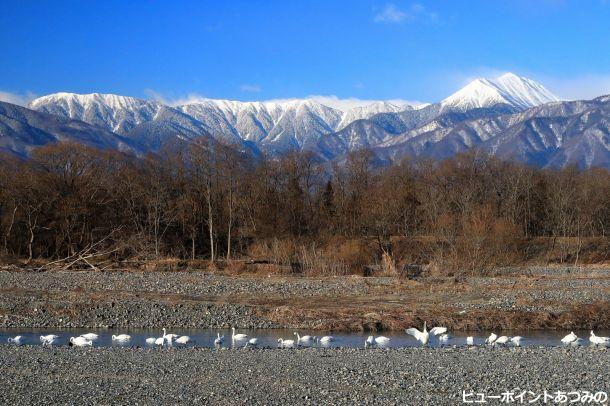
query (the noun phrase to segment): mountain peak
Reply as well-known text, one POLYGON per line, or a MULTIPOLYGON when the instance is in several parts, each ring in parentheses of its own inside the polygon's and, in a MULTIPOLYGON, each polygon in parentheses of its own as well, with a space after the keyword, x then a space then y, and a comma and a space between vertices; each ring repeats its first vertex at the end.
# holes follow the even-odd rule
POLYGON ((518 110, 523 110, 532 107, 551 102, 559 101, 560 99, 540 84, 530 79, 522 77, 510 72, 502 75, 494 79, 479 78, 474 80, 441 102, 442 108, 451 110, 464 111, 475 108, 479 108, 492 107, 499 104, 504 104, 513 107, 518 110))

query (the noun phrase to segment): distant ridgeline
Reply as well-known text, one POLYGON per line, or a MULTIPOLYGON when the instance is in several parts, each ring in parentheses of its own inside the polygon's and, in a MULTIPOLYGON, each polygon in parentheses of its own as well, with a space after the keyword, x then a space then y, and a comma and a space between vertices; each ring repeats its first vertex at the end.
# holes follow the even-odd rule
POLYGON ((581 168, 610 167, 610 97, 606 96, 587 101, 561 101, 541 85, 531 80, 511 74, 506 74, 494 79, 477 79, 439 103, 415 106, 381 101, 343 111, 324 105, 313 99, 297 99, 284 101, 248 102, 206 99, 180 106, 169 106, 159 102, 115 95, 58 93, 33 100, 27 108, 0 102, 0 148, 13 154, 26 157, 35 147, 55 142, 71 141, 104 149, 114 149, 142 156, 148 152, 157 152, 166 144, 179 140, 185 142, 201 139, 222 143, 257 157, 264 155, 278 157, 292 151, 311 152, 319 162, 344 163, 350 152, 367 149, 373 154, 373 162, 379 166, 395 163, 406 157, 415 158, 444 159, 475 148, 503 159, 508 159, 543 168, 574 166, 581 168))

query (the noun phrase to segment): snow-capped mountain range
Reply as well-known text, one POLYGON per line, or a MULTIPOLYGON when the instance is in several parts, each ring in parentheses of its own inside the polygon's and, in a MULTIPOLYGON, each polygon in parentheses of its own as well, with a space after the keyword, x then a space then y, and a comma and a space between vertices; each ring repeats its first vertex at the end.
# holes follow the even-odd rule
POLYGON ((209 137, 255 153, 265 152, 276 156, 291 150, 312 150, 321 160, 341 160, 348 152, 364 147, 371 148, 380 162, 393 161, 407 155, 442 158, 475 146, 486 148, 489 152, 518 159, 541 166, 575 163, 582 166, 600 165, 610 167, 610 147, 606 99, 597 99, 586 104, 590 111, 577 108, 579 102, 562 102, 542 85, 532 80, 508 73, 494 79, 477 79, 438 103, 417 106, 379 101, 363 106, 342 110, 325 105, 314 99, 252 102, 206 99, 184 105, 170 106, 157 101, 109 94, 88 94, 56 93, 33 100, 26 108, 5 108, 12 115, 0 115, 0 136, 6 136, 0 148, 24 155, 33 145, 69 139, 69 131, 59 132, 55 120, 77 120, 78 125, 72 123, 67 127, 80 129, 76 139, 92 145, 119 146, 123 149, 143 152, 158 150, 162 144, 176 138, 187 140, 199 137, 209 137), (103 144, 82 135, 85 122, 104 136, 103 144), (18 116, 31 117, 26 126, 15 125, 18 116), (37 130, 45 133, 44 139, 36 139, 37 130), (26 114, 25 110, 35 110, 39 115, 26 114), (18 135, 19 142, 11 141, 18 135))
MULTIPOLYGON (((251 102, 211 99, 202 100, 195 103, 176 106, 168 106, 155 101, 144 100, 131 97, 97 93, 91 94, 56 93, 33 100, 28 107, 34 110, 79 120, 102 127, 121 135, 129 136, 139 132, 141 126, 155 127, 155 133, 166 132, 165 136, 179 135, 187 138, 208 134, 215 138, 235 145, 247 142, 266 150, 279 153, 292 149, 305 149, 314 144, 324 135, 341 129, 355 120, 369 118, 380 112, 397 112, 414 108, 408 105, 398 105, 386 102, 376 102, 366 106, 352 108, 346 111, 331 108, 311 99, 298 99, 283 101, 251 102), (157 128, 160 121, 172 126, 161 130, 157 128)), ((150 146, 156 145, 156 140, 150 141, 138 136, 138 141, 150 146)))

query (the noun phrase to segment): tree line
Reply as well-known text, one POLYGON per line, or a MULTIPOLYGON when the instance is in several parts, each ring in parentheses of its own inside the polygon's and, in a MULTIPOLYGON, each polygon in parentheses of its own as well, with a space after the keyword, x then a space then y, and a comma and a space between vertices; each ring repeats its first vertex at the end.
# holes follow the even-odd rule
POLYGON ((349 154, 343 162, 331 164, 317 161, 313 154, 292 152, 280 158, 254 158, 222 145, 200 141, 186 145, 168 146, 160 153, 140 157, 68 143, 45 146, 34 150, 28 160, 3 155, 0 165, 0 229, 4 256, 30 261, 41 258, 51 260, 74 256, 94 246, 113 247, 110 254, 117 259, 135 258, 150 259, 170 257, 188 259, 229 260, 251 256, 254 248, 275 240, 296 242, 308 247, 321 246, 336 238, 371 241, 379 247, 376 255, 393 251, 392 238, 400 238, 423 241, 428 261, 434 258, 468 267, 476 267, 499 258, 522 257, 536 238, 545 237, 550 240, 572 238, 579 243, 593 237, 607 239, 610 227, 610 173, 604 169, 579 170, 573 167, 543 170, 499 159, 474 151, 441 161, 409 160, 388 167, 378 168, 370 151, 364 150, 349 154))

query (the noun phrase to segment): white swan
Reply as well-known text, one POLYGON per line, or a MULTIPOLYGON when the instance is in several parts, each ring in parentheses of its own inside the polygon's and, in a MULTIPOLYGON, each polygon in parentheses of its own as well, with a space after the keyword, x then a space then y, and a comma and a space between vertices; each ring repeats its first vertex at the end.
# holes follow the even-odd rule
POLYGON ((572 346, 581 346, 585 344, 585 340, 581 338, 577 338, 577 339, 569 344, 572 346))
POLYGON ((503 345, 509 342, 510 338, 507 336, 500 336, 496 338, 496 339, 493 343, 494 345, 499 344, 499 345, 503 345))
POLYGON ((423 346, 427 345, 431 334, 433 336, 445 334, 448 328, 442 327, 433 327, 428 333, 426 322, 424 322, 424 327, 422 332, 417 329, 412 327, 404 331, 408 334, 411 335, 415 338, 422 343, 423 346))
POLYGON ((23 344, 23 337, 19 335, 16 336, 12 338, 8 338, 8 343, 14 344, 19 346, 23 344))
POLYGON ((244 348, 247 348, 248 346, 249 345, 255 347, 259 344, 258 338, 252 338, 248 340, 245 345, 244 348))
POLYGON ((375 336, 368 336, 367 340, 365 342, 365 347, 372 346, 376 346, 380 345, 382 346, 386 345, 390 342, 390 338, 383 336, 373 337, 375 336))
POLYGON ((112 335, 112 341, 127 342, 131 340, 131 336, 127 334, 121 334, 119 335, 112 335))
POLYGON ((153 337, 148 337, 150 338, 146 338, 145 342, 147 343, 145 344, 151 345, 155 345, 157 338, 153 337))
POLYGON ((92 333, 87 333, 85 334, 81 334, 80 337, 82 337, 89 341, 94 341, 98 340, 99 337, 98 334, 92 333))
POLYGON ((297 332, 292 333, 297 337, 297 343, 300 345, 309 345, 313 343, 314 341, 314 337, 309 335, 301 336, 297 332))
POLYGON ((569 334, 565 336, 561 339, 561 342, 565 344, 570 344, 574 342, 579 339, 578 338, 577 336, 573 331, 569 334))
POLYGON ((169 335, 166 331, 166 327, 162 329, 163 333, 163 338, 170 344, 176 339, 179 337, 177 334, 169 333, 169 335))
POLYGON ((466 339, 466 344, 469 346, 473 346, 474 344, 474 337, 472 336, 468 336, 466 339))
POLYGON ((451 337, 449 334, 441 334, 439 337, 439 343, 441 343, 441 345, 447 344, 449 341, 451 337))
POLYGON ((295 341, 293 340, 285 340, 282 338, 280 338, 277 340, 279 344, 280 349, 281 348, 294 348, 295 346, 295 341))
POLYGON ((317 336, 316 338, 316 342, 323 345, 329 344, 330 342, 334 342, 335 340, 333 336, 325 336, 318 338, 317 336))
MULTIPOLYGON (((164 346, 166 341, 165 337, 160 337, 155 339, 154 344, 158 346, 164 346)), ((171 346, 171 343, 170 344, 171 346)))
POLYGON ((48 334, 50 335, 41 335, 40 338, 42 345, 52 345, 56 343, 59 337, 59 336, 52 334, 48 334))
POLYGON ((523 340, 524 339, 520 336, 515 336, 509 339, 514 346, 519 347, 520 347, 523 340))
POLYGON ((485 343, 490 344, 494 344, 494 343, 498 338, 498 337, 495 333, 491 333, 489 337, 485 340, 485 343))
POLYGON ((217 346, 219 346, 223 344, 224 340, 224 335, 221 336, 220 333, 217 333, 217 337, 214 341, 214 344, 217 346))
POLYGON ((235 334, 235 329, 236 328, 232 327, 232 339, 233 341, 238 340, 245 340, 248 336, 245 334, 235 334))
POLYGON ((186 336, 181 336, 175 340, 176 343, 182 345, 186 345, 193 341, 191 339, 190 337, 185 335, 186 336))
POLYGON ((80 337, 71 337, 69 341, 74 346, 82 347, 87 346, 91 346, 92 348, 93 342, 89 340, 82 336, 78 336, 80 337))
POLYGON ((610 337, 604 337, 596 336, 593 330, 591 330, 589 340, 592 344, 596 345, 600 344, 603 345, 610 344, 610 337))

